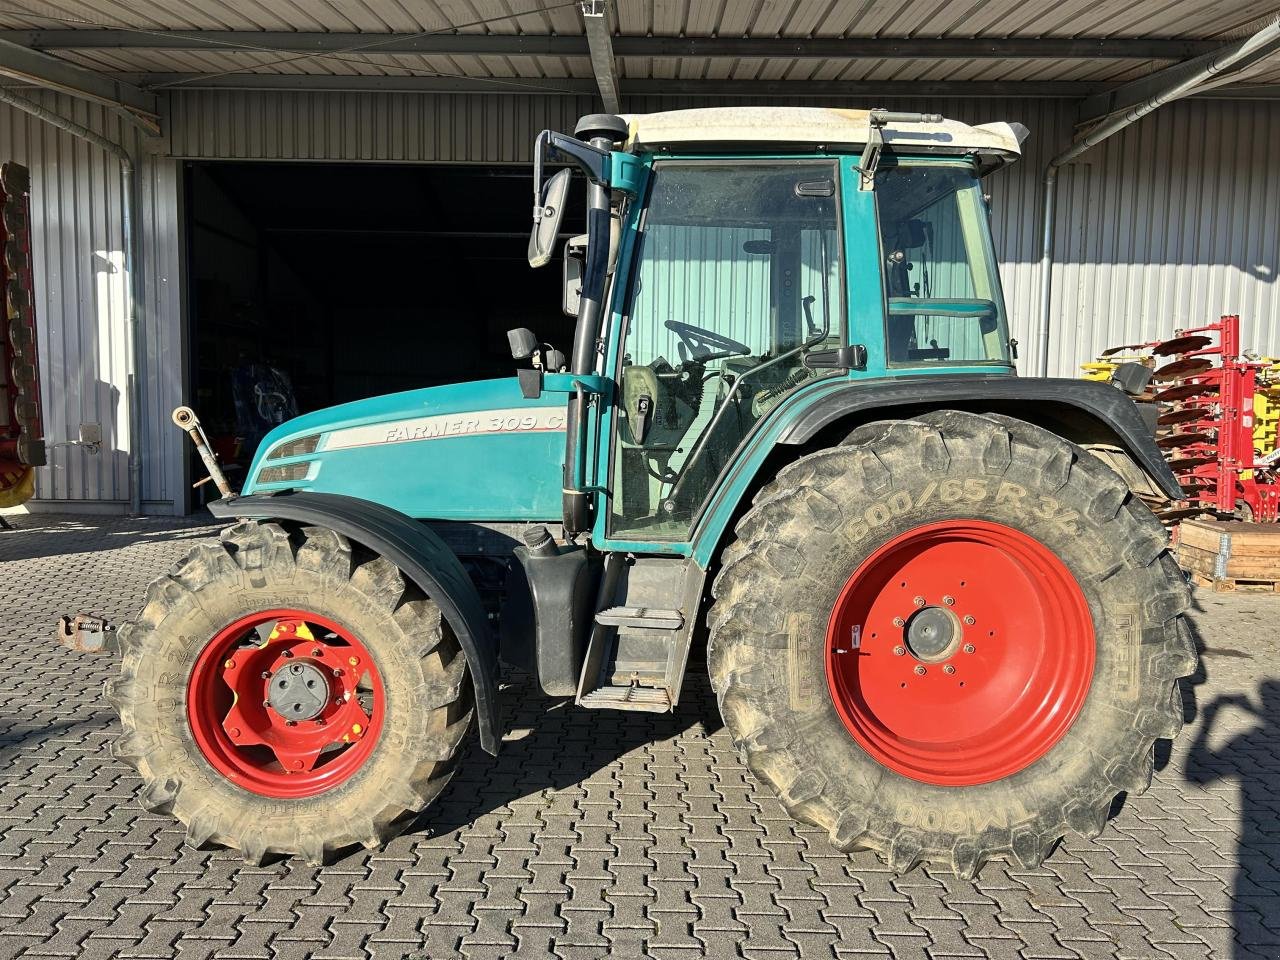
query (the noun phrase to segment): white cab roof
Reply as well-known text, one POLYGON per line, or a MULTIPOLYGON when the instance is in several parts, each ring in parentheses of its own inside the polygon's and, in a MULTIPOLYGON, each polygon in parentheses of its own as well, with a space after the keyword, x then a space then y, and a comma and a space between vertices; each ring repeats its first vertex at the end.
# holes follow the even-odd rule
MULTIPOLYGON (((630 132, 625 148, 634 152, 654 152, 672 149, 687 151, 699 145, 721 150, 727 145, 826 148, 860 147, 867 142, 870 110, 815 107, 760 107, 747 106, 691 109, 625 116, 630 132)), ((929 123, 889 123, 881 129, 885 145, 900 152, 954 154, 982 153, 989 164, 996 166, 1015 160, 1021 154, 1019 132, 1011 124, 1000 122, 974 126, 946 119, 929 123)))

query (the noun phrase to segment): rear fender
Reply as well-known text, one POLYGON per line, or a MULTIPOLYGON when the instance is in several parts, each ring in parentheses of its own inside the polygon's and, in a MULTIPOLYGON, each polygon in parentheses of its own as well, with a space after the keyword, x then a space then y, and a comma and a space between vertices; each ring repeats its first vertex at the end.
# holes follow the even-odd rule
POLYGON ((1060 378, 1023 378, 1006 375, 931 375, 890 379, 829 380, 797 392, 777 408, 739 452, 724 482, 719 486, 695 530, 692 554, 704 570, 712 561, 725 533, 743 502, 769 468, 789 459, 786 448, 833 445, 861 423, 882 419, 903 419, 934 409, 954 409, 977 413, 999 413, 1039 425, 1081 446, 1113 446, 1121 449, 1165 496, 1175 500, 1185 496, 1135 403, 1123 391, 1108 383, 1060 378))
POLYGON ((455 635, 466 658, 473 683, 481 746, 491 754, 497 754, 501 736, 497 699, 498 650, 477 590, 456 556, 433 530, 416 520, 381 504, 343 495, 305 492, 288 492, 276 494, 251 495, 210 502, 209 511, 219 518, 274 519, 310 524, 334 530, 391 561, 436 604, 455 635))

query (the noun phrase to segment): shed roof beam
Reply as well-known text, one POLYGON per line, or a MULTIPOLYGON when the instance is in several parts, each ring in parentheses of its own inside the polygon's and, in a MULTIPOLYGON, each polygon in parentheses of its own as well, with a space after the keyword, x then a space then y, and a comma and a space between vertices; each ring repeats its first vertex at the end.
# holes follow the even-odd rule
MULTIPOLYGON (((1099 59, 1182 60, 1218 49, 1217 41, 1148 38, 830 38, 614 36, 612 40, 614 56, 657 57, 861 59, 1099 59)), ((208 50, 220 48, 321 54, 343 52, 358 44, 366 53, 445 55, 507 55, 588 56, 590 50, 585 36, 516 34, 394 33, 389 34, 273 31, 183 31, 96 29, 0 30, 0 38, 39 50, 107 49, 208 50)))
MULTIPOLYGON (((1109 90, 1109 84, 1093 81, 749 81, 632 79, 627 82, 628 95, 671 95, 792 99, 871 97, 962 97, 1061 98, 1080 99, 1109 90)), ((256 74, 131 73, 114 75, 121 79, 153 89, 366 92, 408 92, 576 95, 594 95, 599 91, 595 79, 563 78, 498 78, 435 76, 356 76, 256 74)), ((1280 84, 1257 84, 1225 87, 1191 95, 1211 99, 1280 99, 1280 84)))
POLYGON ((620 112, 618 72, 612 42, 612 30, 610 24, 609 0, 582 0, 581 9, 591 62, 605 112, 615 114, 620 112))
MULTIPOLYGON (((625 95, 677 95, 800 100, 827 99, 914 97, 1033 97, 1081 98, 1106 89, 1105 83, 1081 81, 886 81, 764 81, 676 80, 628 78, 625 95)), ((595 78, 460 77, 420 75, 405 76, 266 74, 127 73, 116 76, 154 89, 203 90, 220 89, 277 91, 384 92, 416 92, 577 95, 594 95, 599 92, 595 78)))
POLYGON ((49 55, 0 38, 0 76, 25 84, 53 90, 113 108, 151 132, 158 132, 158 109, 155 96, 123 80, 106 76, 49 55))
POLYGON ((1165 97, 1166 91, 1175 90, 1174 98, 1195 93, 1202 93, 1230 82, 1232 77, 1280 51, 1280 35, 1259 41, 1256 34, 1234 43, 1216 47, 1213 51, 1173 65, 1105 92, 1089 97, 1080 104, 1079 121, 1084 124, 1139 107, 1153 98, 1165 97))

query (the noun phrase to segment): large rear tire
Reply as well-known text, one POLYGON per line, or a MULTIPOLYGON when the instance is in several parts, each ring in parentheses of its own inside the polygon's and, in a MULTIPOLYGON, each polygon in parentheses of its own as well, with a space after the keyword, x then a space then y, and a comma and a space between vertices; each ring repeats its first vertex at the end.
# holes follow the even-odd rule
POLYGON ((121 670, 106 686, 124 728, 112 752, 135 767, 144 781, 140 800, 148 810, 171 814, 186 825, 189 845, 233 847, 254 864, 271 855, 300 855, 316 865, 353 846, 375 847, 392 836, 439 794, 451 776, 472 715, 472 692, 464 655, 435 604, 406 582, 396 566, 326 529, 244 521, 224 531, 218 544, 200 544, 169 573, 151 584, 141 616, 120 628, 121 670))
POLYGON ((708 666, 724 720, 755 776, 772 785, 793 817, 825 828, 840 849, 872 848, 900 872, 929 861, 970 877, 991 857, 1036 867, 1067 832, 1096 837, 1118 792, 1143 792, 1152 777, 1154 740, 1175 736, 1183 720, 1177 679, 1193 672, 1197 657, 1184 617, 1190 592, 1166 549, 1165 531, 1114 472, 1080 448, 1036 426, 1008 418, 941 410, 910 421, 872 423, 857 429, 842 446, 808 455, 778 473, 738 525, 714 586, 708 666))

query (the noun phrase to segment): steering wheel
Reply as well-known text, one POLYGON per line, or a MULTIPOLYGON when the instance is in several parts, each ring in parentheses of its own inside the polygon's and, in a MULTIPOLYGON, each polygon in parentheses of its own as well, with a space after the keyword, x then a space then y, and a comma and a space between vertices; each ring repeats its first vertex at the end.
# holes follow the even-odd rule
POLYGON ((704 362, 736 355, 750 355, 752 351, 748 345, 718 333, 683 322, 668 319, 665 323, 666 328, 677 334, 683 347, 688 351, 691 359, 700 362, 704 362))

